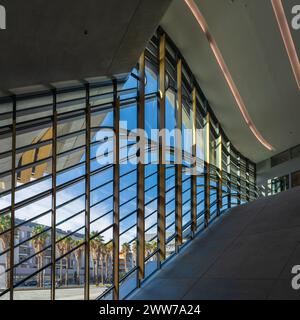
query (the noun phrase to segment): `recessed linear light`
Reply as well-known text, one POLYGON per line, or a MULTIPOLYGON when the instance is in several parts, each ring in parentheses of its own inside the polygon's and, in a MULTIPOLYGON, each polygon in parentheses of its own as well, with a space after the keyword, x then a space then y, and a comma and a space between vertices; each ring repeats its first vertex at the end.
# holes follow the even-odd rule
POLYGON ((287 20, 283 6, 281 0, 272 0, 272 4, 280 31, 284 42, 285 46, 293 71, 298 87, 299 91, 300 89, 300 64, 299 60, 295 46, 287 20))
POLYGON ((255 126, 249 114, 241 96, 235 84, 227 66, 223 57, 219 49, 215 40, 209 31, 209 29, 205 19, 201 13, 196 3, 192 0, 184 0, 189 8, 197 21, 199 25, 206 37, 209 43, 217 62, 221 69, 227 82, 230 89, 235 99, 241 113, 246 123, 253 134, 260 143, 267 149, 271 151, 274 150, 273 146, 266 141, 255 126))

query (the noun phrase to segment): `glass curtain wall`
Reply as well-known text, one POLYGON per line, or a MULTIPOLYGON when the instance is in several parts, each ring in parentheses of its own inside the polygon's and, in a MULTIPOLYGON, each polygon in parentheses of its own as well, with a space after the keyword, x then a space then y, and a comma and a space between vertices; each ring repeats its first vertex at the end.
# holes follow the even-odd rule
POLYGON ((255 165, 236 151, 222 130, 206 98, 181 54, 169 37, 160 28, 151 40, 137 65, 128 77, 102 81, 84 81, 75 86, 66 88, 57 87, 36 93, 17 94, 0 99, 0 299, 124 299, 164 263, 178 252, 183 246, 221 214, 231 207, 256 198, 255 165), (142 142, 137 129, 145 129, 146 137, 142 142), (176 130, 188 132, 181 138, 176 135, 176 130), (157 129, 169 129, 163 133, 157 129))

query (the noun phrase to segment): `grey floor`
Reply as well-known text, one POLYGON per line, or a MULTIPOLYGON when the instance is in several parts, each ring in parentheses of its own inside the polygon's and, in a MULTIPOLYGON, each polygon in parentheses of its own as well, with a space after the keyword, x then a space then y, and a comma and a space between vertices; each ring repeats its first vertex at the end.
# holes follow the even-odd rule
POLYGON ((258 200, 249 204, 232 209, 230 213, 226 214, 199 236, 186 248, 133 295, 130 299, 161 300, 168 299, 172 300, 223 299, 229 300, 236 299, 300 299, 300 291, 292 289, 291 282, 293 277, 291 270, 294 265, 300 265, 300 188, 295 188, 290 191, 282 193, 276 196, 258 200))

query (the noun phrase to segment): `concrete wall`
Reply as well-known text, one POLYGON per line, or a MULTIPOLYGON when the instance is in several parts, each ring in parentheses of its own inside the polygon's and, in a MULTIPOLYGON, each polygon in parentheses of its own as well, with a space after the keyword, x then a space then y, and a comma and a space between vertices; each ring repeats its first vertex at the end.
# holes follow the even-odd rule
POLYGON ((298 157, 278 165, 274 167, 271 167, 271 159, 266 160, 257 164, 257 185, 260 189, 263 185, 264 186, 266 191, 268 186, 268 181, 269 179, 273 179, 275 177, 280 177, 286 175, 290 175, 289 180, 290 186, 289 186, 291 189, 291 173, 300 170, 300 157, 298 157))
POLYGON ((1 45, 0 58, 0 90, 5 90, 33 85, 95 77, 112 75, 130 72, 137 62, 139 57, 158 25, 171 0, 84 0, 28 0, 24 1, 16 0, 0 0, 0 4, 6 8, 6 30, 0 30, 0 41, 1 45))

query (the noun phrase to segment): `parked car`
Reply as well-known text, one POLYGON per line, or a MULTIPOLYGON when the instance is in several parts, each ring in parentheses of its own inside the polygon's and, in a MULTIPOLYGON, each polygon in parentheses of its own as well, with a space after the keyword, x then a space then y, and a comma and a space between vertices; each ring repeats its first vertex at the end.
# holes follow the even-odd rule
POLYGON ((24 283, 24 286, 27 287, 37 287, 37 281, 33 280, 29 281, 28 281, 24 283))

